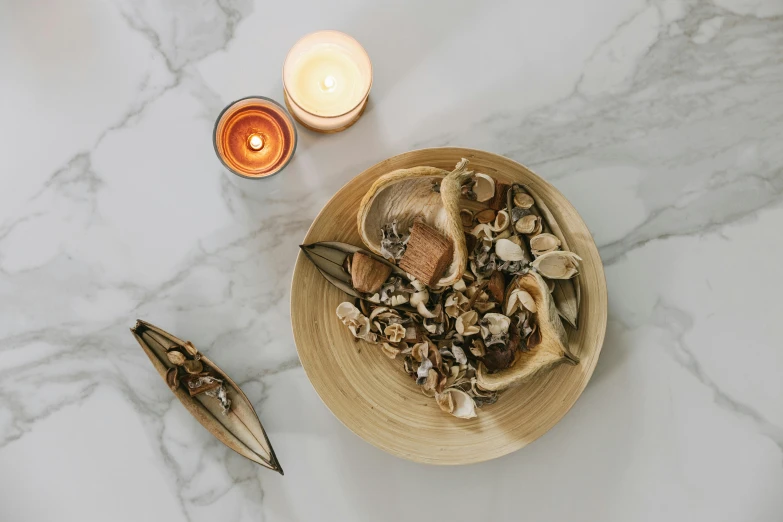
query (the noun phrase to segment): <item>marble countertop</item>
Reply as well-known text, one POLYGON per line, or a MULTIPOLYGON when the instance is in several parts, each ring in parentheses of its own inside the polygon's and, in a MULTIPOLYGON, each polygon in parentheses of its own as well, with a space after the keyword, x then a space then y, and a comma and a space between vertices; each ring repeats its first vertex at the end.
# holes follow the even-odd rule
POLYGON ((783 519, 783 353, 781 341, 783 233, 783 4, 778 0, 626 0, 527 2, 416 1, 254 2, 250 0, 38 1, 0 3, 2 178, 0 185, 0 521, 280 521, 515 520, 776 522, 783 519), (463 468, 430 467, 388 456, 348 431, 319 400, 299 364, 289 325, 289 283, 298 243, 322 204, 350 178, 381 159, 412 149, 447 144, 495 151, 528 165, 571 199, 592 231, 605 263, 610 302, 608 336, 593 379, 571 412, 545 436, 519 452, 497 460, 463 468), (228 101, 255 93, 282 100, 280 69, 286 51, 302 34, 324 28, 345 30, 364 44, 375 63, 375 81, 369 107, 359 123, 342 134, 324 136, 302 131, 296 156, 284 174, 259 183, 235 178, 214 157, 210 136, 215 117, 228 101), (257 409, 287 474, 283 477, 250 463, 216 442, 169 393, 127 330, 138 316, 193 341, 240 382, 257 409))

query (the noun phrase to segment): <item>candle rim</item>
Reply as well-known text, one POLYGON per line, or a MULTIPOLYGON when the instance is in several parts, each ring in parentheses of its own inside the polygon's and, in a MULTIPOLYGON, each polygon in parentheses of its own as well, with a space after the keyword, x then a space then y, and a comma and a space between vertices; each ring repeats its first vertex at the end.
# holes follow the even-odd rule
POLYGON ((232 101, 223 108, 217 117, 213 129, 213 146, 215 153, 222 165, 235 175, 248 179, 265 179, 273 176, 285 169, 294 157, 298 144, 298 132, 296 128, 295 120, 281 104, 270 98, 258 95, 251 95, 232 101), (221 121, 225 113, 239 103, 248 100, 262 100, 271 104, 280 110, 281 112, 289 121, 293 130, 293 144, 291 152, 287 160, 274 172, 258 176, 242 174, 226 163, 219 151, 217 140, 217 132, 221 121))
POLYGON ((350 35, 339 30, 327 29, 312 32, 300 37, 292 46, 287 53, 283 63, 282 72, 282 82, 284 91, 291 102, 308 114, 321 118, 327 119, 343 117, 353 111, 368 99, 374 80, 374 76, 373 65, 368 53, 358 40, 350 35), (287 87, 285 79, 285 69, 292 52, 301 41, 315 34, 328 33, 338 34, 354 41, 367 57, 369 65, 370 80, 366 92, 359 102, 348 110, 340 114, 332 115, 320 115, 305 109, 287 87))

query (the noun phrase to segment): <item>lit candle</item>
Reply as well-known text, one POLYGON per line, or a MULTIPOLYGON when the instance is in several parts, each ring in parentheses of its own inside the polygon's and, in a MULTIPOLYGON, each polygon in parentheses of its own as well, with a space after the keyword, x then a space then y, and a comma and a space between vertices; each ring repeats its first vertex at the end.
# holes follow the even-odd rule
POLYGON ((235 174, 245 177, 254 178, 267 177, 280 171, 287 165, 295 151, 297 139, 296 130, 292 120, 282 107, 272 100, 262 97, 249 97, 234 102, 225 108, 218 117, 214 129, 213 142, 216 153, 224 165, 235 174))
POLYGON ((294 118, 305 127, 320 132, 338 132, 347 128, 357 121, 365 109, 372 82, 372 65, 366 52, 354 38, 337 31, 321 31, 305 36, 294 45, 287 55, 283 69, 283 80, 286 104, 294 118))

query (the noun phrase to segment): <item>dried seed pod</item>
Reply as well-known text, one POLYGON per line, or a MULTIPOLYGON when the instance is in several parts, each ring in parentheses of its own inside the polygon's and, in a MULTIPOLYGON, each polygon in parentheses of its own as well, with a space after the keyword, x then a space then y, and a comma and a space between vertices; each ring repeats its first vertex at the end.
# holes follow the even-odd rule
POLYGON ((178 366, 183 365, 186 360, 185 355, 181 352, 177 350, 169 350, 166 355, 169 361, 173 364, 178 366))
POLYGON ((187 360, 182 364, 188 374, 200 374, 203 370, 203 363, 199 360, 187 360))
POLYGON ((575 276, 578 272, 578 262, 582 260, 579 256, 571 252, 563 251, 554 251, 542 255, 535 260, 531 265, 542 275, 550 279, 569 279, 575 276))
POLYGON ((507 230, 510 223, 510 220, 507 211, 503 210, 498 211, 491 228, 493 232, 498 233, 503 232, 507 230))
POLYGON ((496 212, 491 209, 486 209, 479 212, 474 216, 478 223, 483 224, 488 224, 494 221, 496 217, 496 212))
POLYGON ((461 315, 456 319, 455 328, 460 335, 467 336, 478 334, 481 331, 477 325, 478 319, 478 315, 475 310, 471 310, 461 315))
POLYGON ((526 291, 519 288, 513 288, 506 300, 506 315, 510 316, 523 308, 534 314, 537 310, 534 298, 526 291))
POLYGON ((460 210, 460 216, 463 227, 468 228, 472 227, 474 218, 473 212, 468 209, 464 208, 460 210))
POLYGON ((179 386, 178 374, 178 370, 175 366, 167 370, 165 378, 166 382, 172 391, 177 389, 179 386))
POLYGON ((496 270, 491 274, 487 287, 487 291, 494 300, 501 304, 504 301, 505 285, 505 280, 502 273, 496 270))
POLYGON ((561 246, 561 242, 557 237, 552 234, 546 233, 541 233, 530 239, 530 244, 531 252, 537 257, 549 252, 555 251, 561 246))
POLYGON ((507 239, 500 239, 495 244, 495 253, 497 257, 504 261, 521 261, 525 259, 524 253, 520 245, 518 245, 507 239))
POLYGON ((184 345, 183 345, 185 349, 190 355, 195 357, 199 354, 198 350, 195 347, 190 341, 186 341, 184 345))
POLYGON ((534 199, 528 194, 524 192, 517 192, 514 196, 513 201, 515 206, 524 209, 530 209, 535 203, 534 199))
POLYGON ((491 199, 495 194, 495 180, 491 177, 482 173, 475 173, 473 179, 476 181, 472 189, 476 196, 476 201, 481 202, 485 202, 491 199))
POLYGON ((351 268, 351 275, 353 287, 359 292, 372 294, 379 291, 381 287, 391 274, 392 267, 375 259, 366 253, 359 251, 352 255, 351 268))
POLYGON ((445 390, 441 393, 436 395, 436 400, 441 410, 451 414, 456 417, 464 419, 468 419, 476 417, 475 404, 474 400, 465 392, 457 388, 450 388, 445 390))
POLYGON ((518 233, 529 234, 533 233, 538 227, 540 232, 541 223, 539 217, 533 214, 527 214, 519 219, 514 225, 515 229, 518 233))
POLYGON ((391 324, 384 329, 383 334, 388 338, 391 343, 396 343, 400 342, 404 338, 406 329, 403 325, 396 323, 395 324, 391 324))

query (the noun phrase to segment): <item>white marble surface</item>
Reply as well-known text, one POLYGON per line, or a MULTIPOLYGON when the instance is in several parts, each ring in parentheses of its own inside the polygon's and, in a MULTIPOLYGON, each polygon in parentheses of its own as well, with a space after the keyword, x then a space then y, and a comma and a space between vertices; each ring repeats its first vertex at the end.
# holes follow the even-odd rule
POLYGON ((515 520, 777 522, 783 519, 783 353, 781 341, 783 232, 783 4, 780 0, 473 2, 270 2, 243 0, 11 0, 0 3, 0 153, 0 521, 280 521, 515 520), (606 342, 594 378, 572 411, 541 440, 506 458, 460 469, 422 466, 388 456, 347 431, 320 402, 298 362, 289 326, 289 281, 298 243, 321 205, 352 176, 385 157, 415 148, 442 145, 478 147, 522 161, 558 187, 579 209, 602 250, 610 295, 610 319, 606 342), (209 141, 214 118, 227 101, 255 93, 281 99, 280 67, 286 51, 299 36, 324 27, 345 30, 363 42, 375 64, 371 105, 358 125, 336 136, 301 133, 297 155, 284 174, 260 183, 233 178, 216 161, 209 141), (254 402, 286 471, 284 478, 244 460, 218 444, 174 400, 126 329, 140 316, 198 344, 240 382, 254 402))

